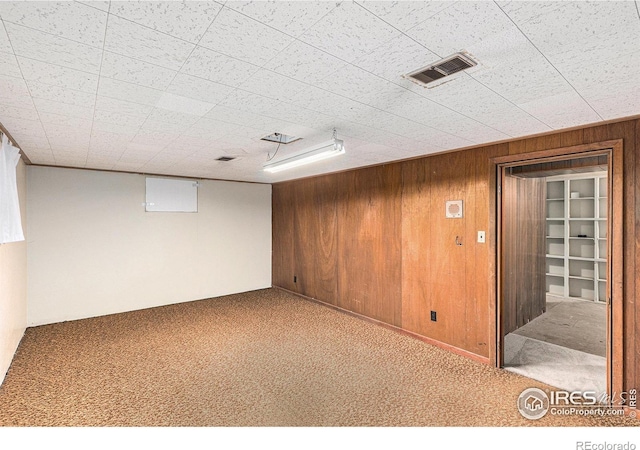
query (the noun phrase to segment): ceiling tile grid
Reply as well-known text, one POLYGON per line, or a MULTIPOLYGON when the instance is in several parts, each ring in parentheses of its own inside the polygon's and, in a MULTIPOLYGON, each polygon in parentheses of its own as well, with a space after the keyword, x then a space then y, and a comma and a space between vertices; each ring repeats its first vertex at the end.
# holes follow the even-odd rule
POLYGON ((358 167, 640 114, 640 49, 640 18, 635 2, 369 1, 229 1, 214 2, 138 1, 29 2, 0 1, 0 119, 33 163, 261 182, 272 182, 358 167), (278 145, 260 140, 274 131, 298 136, 303 139, 280 147, 278 159, 330 138, 334 127, 346 143, 347 155, 280 174, 266 174, 261 167, 278 145), (461 50, 477 60, 476 66, 424 87, 404 76, 461 50), (238 157, 227 164, 216 160, 222 154, 238 157))

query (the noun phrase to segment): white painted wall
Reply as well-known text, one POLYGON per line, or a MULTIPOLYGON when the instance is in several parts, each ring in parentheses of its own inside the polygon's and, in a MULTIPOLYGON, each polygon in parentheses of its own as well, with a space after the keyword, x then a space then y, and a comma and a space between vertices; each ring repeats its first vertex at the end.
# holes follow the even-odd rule
MULTIPOLYGON (((9 368, 15 352, 25 331, 27 322, 27 246, 26 241, 0 244, 0 384, 1 384, 9 368)), ((26 219, 26 173, 25 164, 20 160, 17 169, 17 182, 23 228, 25 231, 26 219)))
POLYGON ((271 286, 271 185, 206 180, 199 183, 198 213, 145 212, 145 175, 31 166, 27 169, 29 191, 27 199, 28 230, 28 322, 30 326, 109 314, 254 290, 271 286))

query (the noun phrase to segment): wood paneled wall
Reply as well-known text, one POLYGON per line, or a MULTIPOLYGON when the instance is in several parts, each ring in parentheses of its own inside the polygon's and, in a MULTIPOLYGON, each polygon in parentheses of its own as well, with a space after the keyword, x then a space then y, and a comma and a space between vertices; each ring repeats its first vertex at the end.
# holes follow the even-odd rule
POLYGON ((640 297, 640 203, 637 182, 640 178, 640 157, 635 155, 640 146, 640 120, 634 119, 455 152, 324 176, 275 184, 273 191, 273 285, 367 316, 490 360, 490 343, 494 338, 491 321, 495 312, 495 280, 490 276, 496 263, 495 236, 487 234, 487 244, 476 243, 477 230, 491 230, 495 223, 495 174, 490 163, 492 157, 621 139, 624 146, 624 321, 624 380, 627 388, 640 386, 640 345, 634 343, 640 336, 640 307, 635 306, 640 297), (464 200, 464 219, 445 219, 445 200, 464 200), (431 310, 437 311, 437 322, 430 321, 431 310), (462 238, 463 246, 455 246, 455 236, 462 238))

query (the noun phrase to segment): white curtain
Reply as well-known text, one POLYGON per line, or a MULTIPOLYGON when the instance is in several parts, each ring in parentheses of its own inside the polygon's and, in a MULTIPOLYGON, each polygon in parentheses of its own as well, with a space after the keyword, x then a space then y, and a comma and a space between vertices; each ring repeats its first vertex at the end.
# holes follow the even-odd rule
POLYGON ((24 237, 22 229, 16 177, 16 168, 20 159, 19 149, 11 145, 5 135, 3 135, 0 150, 0 244, 19 241, 23 241, 24 237))

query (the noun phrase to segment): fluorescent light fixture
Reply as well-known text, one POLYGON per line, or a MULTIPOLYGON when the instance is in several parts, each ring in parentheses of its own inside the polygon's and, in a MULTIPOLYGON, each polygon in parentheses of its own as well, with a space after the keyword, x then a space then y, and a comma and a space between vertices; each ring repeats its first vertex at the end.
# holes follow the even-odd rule
POLYGON ((345 153, 344 142, 336 138, 329 141, 310 148, 299 154, 274 162, 269 162, 263 166, 264 171, 274 173, 288 169, 327 159, 336 156, 341 155, 345 153))

